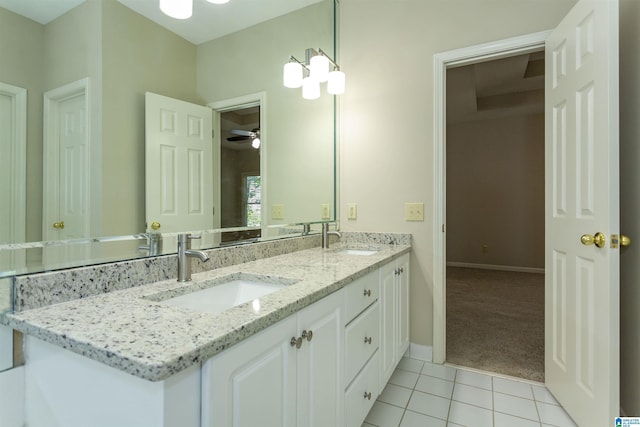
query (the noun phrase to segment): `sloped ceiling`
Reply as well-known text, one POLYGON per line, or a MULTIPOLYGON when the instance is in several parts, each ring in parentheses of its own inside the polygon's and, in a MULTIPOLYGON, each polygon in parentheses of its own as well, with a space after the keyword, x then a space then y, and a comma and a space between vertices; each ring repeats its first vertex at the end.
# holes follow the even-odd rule
POLYGON ((527 54, 459 67, 447 70, 447 123, 451 124, 470 121, 499 118, 517 115, 544 113, 544 51, 527 54))

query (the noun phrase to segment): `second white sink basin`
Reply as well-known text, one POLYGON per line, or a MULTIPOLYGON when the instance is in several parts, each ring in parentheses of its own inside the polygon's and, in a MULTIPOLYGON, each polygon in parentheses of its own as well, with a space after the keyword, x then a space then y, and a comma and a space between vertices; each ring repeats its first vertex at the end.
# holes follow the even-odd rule
POLYGON ((349 255, 358 255, 365 256, 374 254, 379 251, 378 250, 368 249, 345 249, 340 251, 341 253, 349 255))
MULTIPOLYGON (((218 313, 250 301, 254 301, 254 309, 259 310, 259 298, 274 292, 293 283, 288 279, 282 279, 283 283, 272 283, 278 281, 275 279, 269 282, 264 281, 249 275, 241 275, 238 277, 233 276, 224 280, 211 281, 211 286, 178 296, 162 300, 161 303, 172 306, 187 308, 198 311, 213 313, 218 313)), ((198 284, 199 289, 203 284, 198 284)))

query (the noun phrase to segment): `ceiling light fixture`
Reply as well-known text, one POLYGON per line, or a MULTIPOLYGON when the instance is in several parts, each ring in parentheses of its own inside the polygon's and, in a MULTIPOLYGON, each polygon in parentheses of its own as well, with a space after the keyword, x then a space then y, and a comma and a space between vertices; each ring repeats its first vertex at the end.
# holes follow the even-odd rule
POLYGON ((339 65, 332 59, 321 49, 316 50, 312 48, 308 48, 305 52, 306 56, 306 61, 302 62, 291 55, 289 62, 284 65, 283 76, 283 83, 285 87, 292 88, 298 88, 302 86, 303 98, 308 99, 317 99, 320 95, 320 83, 327 82, 327 93, 337 95, 343 94, 345 90, 345 75, 340 69, 339 65), (306 70, 307 76, 304 76, 306 70))
MULTIPOLYGON (((170 17, 183 20, 191 17, 193 8, 193 0, 159 0, 159 6, 161 11, 170 17)), ((206 0, 209 2, 215 4, 224 4, 229 2, 229 0, 206 0)))

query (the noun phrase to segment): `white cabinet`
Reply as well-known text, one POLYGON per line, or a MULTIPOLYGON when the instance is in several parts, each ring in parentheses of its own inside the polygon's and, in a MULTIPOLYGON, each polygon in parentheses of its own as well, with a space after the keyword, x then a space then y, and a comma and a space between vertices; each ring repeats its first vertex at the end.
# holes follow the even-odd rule
POLYGON ((381 389, 385 386, 407 348, 409 344, 409 255, 406 254, 380 268, 380 331, 381 335, 380 354, 380 385, 381 389))
POLYGON ((202 378, 202 427, 219 426, 335 426, 343 425, 344 403, 342 345, 342 315, 343 296, 342 291, 338 291, 212 358, 203 365, 202 378))

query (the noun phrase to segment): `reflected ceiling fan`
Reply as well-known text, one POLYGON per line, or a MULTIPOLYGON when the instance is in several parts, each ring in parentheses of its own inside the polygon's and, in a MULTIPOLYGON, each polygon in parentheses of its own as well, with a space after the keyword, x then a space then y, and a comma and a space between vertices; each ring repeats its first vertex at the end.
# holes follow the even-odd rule
POLYGON ((260 147, 260 141, 259 137, 260 133, 260 128, 255 128, 250 131, 237 129, 233 129, 228 132, 234 135, 225 139, 228 141, 233 142, 238 142, 242 141, 251 140, 252 146, 256 149, 260 147))

